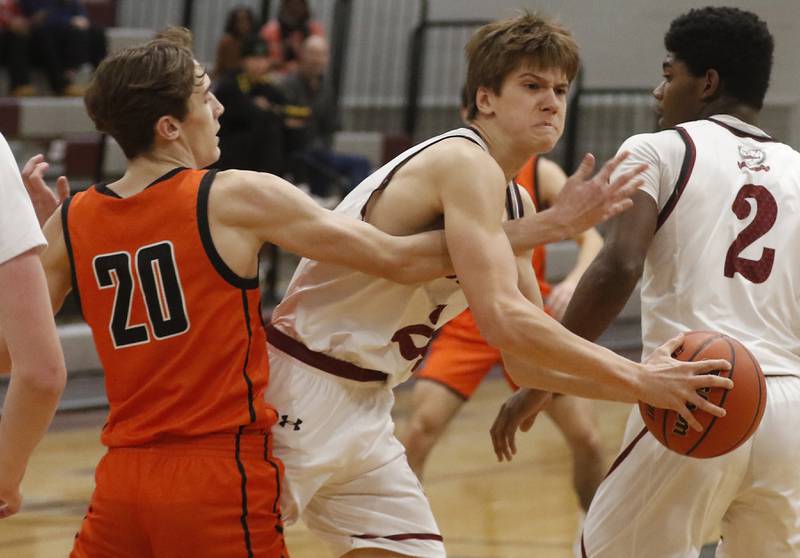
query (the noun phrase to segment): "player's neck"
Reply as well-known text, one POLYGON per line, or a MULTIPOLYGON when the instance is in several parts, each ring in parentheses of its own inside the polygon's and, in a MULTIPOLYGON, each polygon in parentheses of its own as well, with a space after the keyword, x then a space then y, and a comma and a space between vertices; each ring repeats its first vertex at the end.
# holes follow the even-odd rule
POLYGON ((136 157, 128 163, 125 174, 118 180, 108 185, 110 189, 123 198, 132 196, 142 191, 150 184, 174 169, 180 167, 192 167, 179 159, 171 157, 159 157, 149 154, 136 157))
POLYGON ((737 118, 748 124, 758 126, 758 121, 759 111, 752 107, 733 99, 722 96, 706 104, 703 110, 702 118, 704 118, 720 114, 726 114, 737 118))
POLYGON ((474 121, 469 125, 477 130, 487 145, 489 152, 503 170, 506 180, 510 181, 519 171, 535 152, 532 148, 521 144, 512 137, 498 129, 492 122, 474 121))

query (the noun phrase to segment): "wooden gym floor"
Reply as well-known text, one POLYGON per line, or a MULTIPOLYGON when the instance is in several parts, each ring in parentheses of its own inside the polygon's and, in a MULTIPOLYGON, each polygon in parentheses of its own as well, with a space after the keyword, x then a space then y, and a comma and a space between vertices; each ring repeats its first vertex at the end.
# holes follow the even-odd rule
MULTIPOLYGON (((542 416, 529 434, 522 434, 518 444, 520 451, 512 463, 497 464, 492 451, 488 431, 497 410, 509 393, 504 381, 498 376, 489 378, 457 417, 430 458, 426 474, 425 486, 451 557, 469 558, 570 558, 579 516, 577 502, 571 488, 569 452, 560 435, 547 418, 542 416)), ((0 558, 50 558, 67 556, 93 487, 93 468, 104 452, 98 440, 105 411, 59 414, 52 428, 35 453, 23 485, 25 504, 21 513, 0 523, 0 558)), ((608 463, 618 450, 628 406, 597 401, 596 410, 608 463)), ((325 548, 300 524, 287 530, 287 541, 292 558, 318 558, 329 556, 325 548)), ((408 409, 410 389, 397 390, 396 422, 401 423, 408 409)))

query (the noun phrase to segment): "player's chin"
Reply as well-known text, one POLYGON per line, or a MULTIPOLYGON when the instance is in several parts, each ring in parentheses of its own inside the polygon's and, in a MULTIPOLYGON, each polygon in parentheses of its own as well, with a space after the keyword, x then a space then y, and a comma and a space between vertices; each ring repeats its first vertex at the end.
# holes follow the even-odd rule
POLYGON ((553 129, 549 129, 552 131, 538 134, 537 135, 533 142, 533 147, 532 151, 537 154, 546 153, 553 149, 561 136, 560 132, 553 129))

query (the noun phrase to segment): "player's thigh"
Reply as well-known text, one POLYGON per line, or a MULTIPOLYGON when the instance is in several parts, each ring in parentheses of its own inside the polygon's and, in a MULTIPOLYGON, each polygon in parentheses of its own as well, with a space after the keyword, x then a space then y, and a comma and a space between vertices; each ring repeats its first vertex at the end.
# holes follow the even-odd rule
POLYGON ((638 435, 626 440, 626 444, 596 493, 584 523, 583 542, 587 555, 593 558, 618 558, 622 556, 663 556, 673 558, 694 558, 719 524, 725 511, 735 496, 747 470, 750 452, 750 442, 729 454, 713 459, 695 459, 682 456, 667 449, 645 430, 636 409, 630 423, 637 419, 641 427, 638 435))
POLYGON ((444 544, 429 504, 415 475, 408 466, 398 441, 392 440, 400 451, 395 451, 393 457, 381 466, 345 480, 338 478, 319 490, 306 508, 303 518, 309 529, 326 542, 337 557, 357 549, 378 549, 403 555, 430 558, 445 556, 444 544))
POLYGON ((800 465, 800 378, 767 378, 768 393, 766 409, 761 423, 753 438, 752 462, 742 490, 730 507, 723 520, 722 527, 723 540, 717 555, 722 558, 743 558, 753 556, 768 556, 772 558, 800 557, 800 465))
POLYGON ((413 408, 411 417, 412 427, 434 432, 435 433, 443 429, 455 415, 464 403, 466 399, 448 387, 437 382, 421 378, 415 384, 413 388, 412 401, 413 408))

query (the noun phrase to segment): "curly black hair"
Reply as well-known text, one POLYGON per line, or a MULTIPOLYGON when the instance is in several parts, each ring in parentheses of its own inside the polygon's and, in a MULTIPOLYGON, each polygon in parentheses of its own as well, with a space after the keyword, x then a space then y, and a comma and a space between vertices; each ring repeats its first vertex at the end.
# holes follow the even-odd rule
POLYGON ((773 56, 774 42, 765 22, 752 12, 730 7, 706 7, 699 9, 693 9, 673 20, 664 38, 665 48, 679 60, 685 63, 691 73, 696 76, 702 76, 709 68, 718 71, 723 93, 759 110, 763 107, 763 100, 769 85, 773 56))

